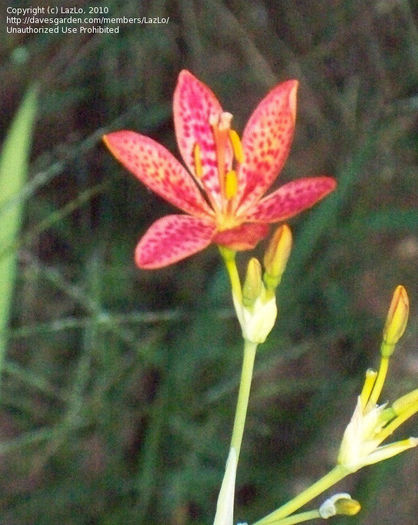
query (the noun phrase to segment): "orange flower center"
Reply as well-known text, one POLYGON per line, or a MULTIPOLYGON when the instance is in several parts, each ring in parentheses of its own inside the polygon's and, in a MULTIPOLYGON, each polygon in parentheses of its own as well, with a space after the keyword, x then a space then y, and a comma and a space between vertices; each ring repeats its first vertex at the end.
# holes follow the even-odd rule
MULTIPOLYGON (((221 199, 221 204, 220 208, 210 197, 210 193, 207 192, 209 198, 216 215, 216 221, 220 231, 232 228, 239 225, 243 222, 234 215, 234 211, 232 205, 233 200, 237 193, 238 189, 238 179, 236 170, 239 164, 243 162, 244 155, 239 135, 235 130, 231 128, 232 114, 227 112, 223 112, 218 115, 210 117, 209 122, 213 132, 217 169, 221 199), (227 158, 229 146, 232 148, 233 156, 233 162, 236 169, 226 169, 228 159, 227 158)), ((196 142, 193 153, 194 157, 195 172, 198 179, 202 179, 203 175, 203 171, 200 145, 196 142)))

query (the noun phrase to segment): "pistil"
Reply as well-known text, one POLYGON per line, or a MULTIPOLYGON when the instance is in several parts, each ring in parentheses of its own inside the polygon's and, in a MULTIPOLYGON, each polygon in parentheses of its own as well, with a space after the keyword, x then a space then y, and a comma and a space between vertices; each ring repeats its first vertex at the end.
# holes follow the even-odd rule
POLYGON ((227 112, 223 112, 219 115, 211 117, 209 122, 213 130, 216 153, 216 158, 218 173, 221 194, 224 198, 226 195, 225 188, 226 184, 225 177, 225 165, 226 159, 225 152, 229 135, 230 126, 233 115, 227 112))
POLYGON ((231 201, 237 193, 238 185, 238 179, 236 169, 230 169, 227 171, 226 160, 226 148, 230 145, 233 153, 233 157, 237 164, 242 163, 244 158, 243 150, 239 136, 237 132, 231 128, 232 114, 227 112, 223 112, 216 116, 212 116, 209 121, 213 131, 215 145, 217 166, 220 189, 221 194, 223 198, 222 208, 222 212, 225 216, 231 214, 231 201))

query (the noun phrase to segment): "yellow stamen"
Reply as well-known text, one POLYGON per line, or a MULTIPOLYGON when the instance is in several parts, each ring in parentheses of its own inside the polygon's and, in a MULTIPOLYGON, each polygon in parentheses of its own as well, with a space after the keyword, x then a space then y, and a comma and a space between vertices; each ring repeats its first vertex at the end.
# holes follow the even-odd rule
POLYGON ((199 178, 203 177, 203 172, 201 156, 201 150, 200 146, 197 142, 194 146, 193 151, 194 163, 196 176, 199 178))
POLYGON ((237 175, 235 171, 231 170, 232 171, 227 172, 225 178, 225 195, 228 200, 232 199, 236 194, 238 185, 237 175))
POLYGON ((216 116, 214 115, 210 117, 209 122, 212 128, 214 136, 214 140, 216 151, 216 157, 218 173, 221 195, 228 200, 230 197, 226 196, 227 191, 225 187, 227 183, 225 171, 225 151, 232 118, 232 114, 225 112, 223 112, 216 116))
POLYGON ((236 159, 238 163, 242 163, 244 159, 244 156, 241 142, 240 138, 238 134, 235 130, 231 129, 229 129, 229 137, 233 150, 235 158, 236 159))

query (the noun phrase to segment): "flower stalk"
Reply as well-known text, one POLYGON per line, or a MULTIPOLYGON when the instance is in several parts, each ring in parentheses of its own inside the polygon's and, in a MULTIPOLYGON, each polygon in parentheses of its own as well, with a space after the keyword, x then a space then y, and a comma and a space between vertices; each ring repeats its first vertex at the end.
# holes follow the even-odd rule
POLYGON ((218 247, 225 264, 231 284, 233 301, 237 316, 241 326, 244 343, 244 349, 239 390, 235 414, 229 454, 221 489, 218 497, 217 510, 214 525, 232 525, 233 516, 234 496, 231 486, 235 486, 236 466, 239 459, 246 420, 256 352, 258 345, 264 342, 274 325, 277 314, 276 299, 274 293, 284 271, 290 253, 291 243, 291 234, 288 226, 281 226, 270 243, 264 258, 265 270, 264 277, 261 265, 256 258, 251 258, 248 264, 245 280, 242 288, 236 263, 236 252, 228 248, 218 247), (267 274, 274 280, 274 285, 265 284, 267 274))
POLYGON ((288 502, 283 505, 265 517, 253 524, 256 525, 272 525, 277 523, 281 523, 282 519, 287 517, 292 514, 307 503, 337 483, 343 479, 348 473, 346 469, 341 465, 337 465, 328 473, 288 502))
POLYGON ((319 510, 315 509, 316 510, 308 511, 301 513, 295 514, 286 518, 277 520, 277 521, 270 522, 270 525, 292 525, 321 518, 319 510))
POLYGON ((236 451, 237 461, 239 458, 244 430, 246 417, 248 406, 251 385, 255 358, 258 344, 246 340, 244 343, 244 351, 239 391, 231 441, 231 448, 236 451))
POLYGON ((257 347, 256 343, 244 341, 244 353, 242 365, 240 383, 232 434, 229 454, 217 504, 217 511, 215 516, 214 525, 232 525, 233 521, 234 493, 236 470, 241 448, 245 425, 251 386, 252 380, 254 363, 257 347))

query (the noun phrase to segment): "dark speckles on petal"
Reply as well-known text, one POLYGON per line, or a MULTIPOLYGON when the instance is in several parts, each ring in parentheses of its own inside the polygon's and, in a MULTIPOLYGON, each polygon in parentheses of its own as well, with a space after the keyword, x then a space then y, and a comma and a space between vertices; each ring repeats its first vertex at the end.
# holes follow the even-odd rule
POLYGON ((215 230, 214 224, 210 221, 184 215, 169 215, 155 222, 148 230, 140 241, 136 249, 135 256, 135 261, 140 268, 147 269, 155 269, 167 266, 187 257, 204 249, 211 243, 215 230))
POLYGON ((333 178, 327 177, 314 177, 312 178, 301 178, 284 185, 270 195, 266 197, 253 207, 247 215, 247 220, 255 220, 269 222, 277 222, 291 217, 312 206, 336 188, 336 182, 333 178))
MULTIPOLYGON (((174 122, 178 146, 185 163, 191 172, 195 173, 194 152, 195 144, 199 144, 203 176, 202 181, 207 191, 211 193, 212 200, 221 206, 221 198, 216 159, 216 155, 213 131, 209 123, 209 115, 219 115, 223 110, 218 100, 211 90, 189 72, 184 70, 180 73, 173 100, 174 122)), ((227 162, 230 166, 232 160, 232 150, 228 146, 227 157, 227 162)))
POLYGON ((297 85, 297 81, 287 81, 277 86, 262 100, 250 118, 244 131, 242 143, 245 154, 245 159, 239 170, 239 194, 240 204, 238 212, 243 213, 258 201, 271 185, 281 170, 287 158, 293 137, 294 127, 294 113, 293 100, 297 85))
POLYGON ((103 140, 115 157, 130 171, 149 188, 175 206, 186 212, 200 216, 211 215, 211 212, 192 178, 182 165, 174 158, 168 150, 150 138, 131 131, 118 131, 105 136, 103 140))

